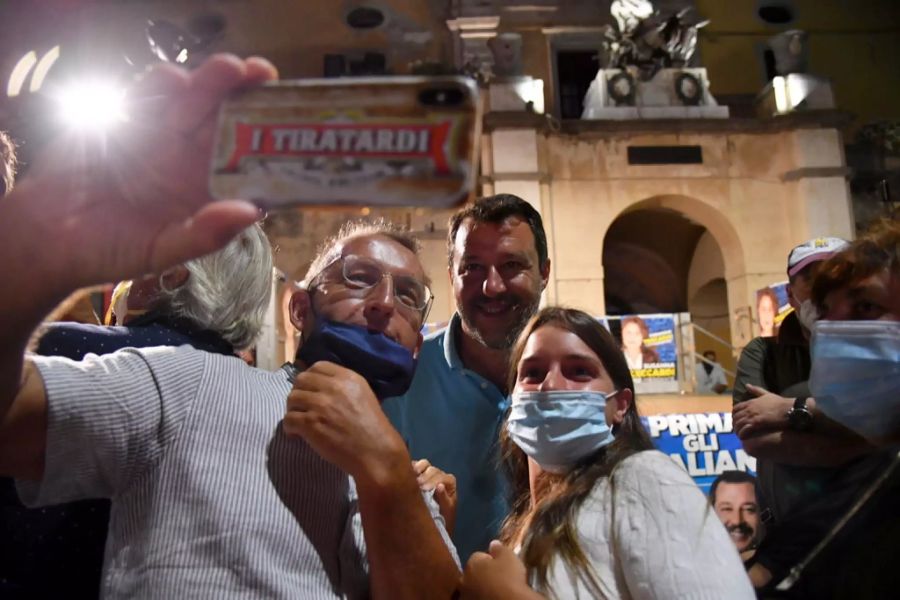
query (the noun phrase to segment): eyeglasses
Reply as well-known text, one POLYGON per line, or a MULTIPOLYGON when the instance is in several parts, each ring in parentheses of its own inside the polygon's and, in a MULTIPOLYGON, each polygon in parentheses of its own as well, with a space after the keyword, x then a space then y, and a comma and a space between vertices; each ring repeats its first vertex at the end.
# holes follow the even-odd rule
POLYGON ((313 280, 311 288, 317 287, 321 283, 320 278, 334 263, 341 262, 342 285, 351 290, 359 290, 364 296, 371 292, 385 277, 390 277, 393 284, 394 296, 401 306, 421 316, 423 322, 426 318, 433 301, 433 294, 430 288, 422 281, 412 276, 399 275, 385 271, 378 262, 360 256, 348 255, 336 259, 324 267, 320 273, 313 280))

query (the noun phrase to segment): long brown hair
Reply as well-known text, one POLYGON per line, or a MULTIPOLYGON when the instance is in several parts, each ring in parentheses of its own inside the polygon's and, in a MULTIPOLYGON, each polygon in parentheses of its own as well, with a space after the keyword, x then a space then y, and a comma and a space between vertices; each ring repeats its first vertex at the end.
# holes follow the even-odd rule
MULTIPOLYGON (((576 525, 577 512, 600 478, 609 477, 618 463, 635 453, 654 447, 642 425, 633 400, 625 414, 622 422, 615 430, 615 441, 582 460, 563 476, 562 483, 554 487, 539 501, 522 546, 520 554, 530 576, 535 576, 538 590, 549 593, 548 571, 552 557, 557 553, 569 564, 597 598, 601 595, 593 570, 578 540, 576 525)), ((543 326, 551 325, 574 333, 597 355, 618 390, 629 389, 634 396, 634 385, 626 360, 613 336, 596 319, 579 310, 557 307, 549 307, 541 310, 529 321, 514 347, 510 362, 509 390, 515 387, 518 366, 529 336, 543 326)), ((527 457, 501 428, 501 446, 504 465, 512 485, 512 509, 503 526, 500 537, 505 544, 510 545, 524 525, 531 503, 527 457)))

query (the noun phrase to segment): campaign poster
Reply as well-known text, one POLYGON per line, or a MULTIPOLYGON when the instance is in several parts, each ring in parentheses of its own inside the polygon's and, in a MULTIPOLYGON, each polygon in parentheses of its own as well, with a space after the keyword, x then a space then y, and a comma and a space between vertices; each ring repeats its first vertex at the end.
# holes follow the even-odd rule
POLYGON ((641 418, 658 450, 667 455, 687 472, 704 492, 708 493, 713 480, 724 471, 733 470, 742 470, 756 476, 756 459, 746 453, 733 429, 731 412, 701 413, 653 415, 641 418))
POLYGON ((677 393, 679 389, 677 367, 677 349, 675 335, 677 319, 674 314, 650 314, 648 315, 629 315, 618 317, 608 317, 609 328, 614 337, 619 341, 634 380, 636 391, 640 393, 677 393))
POLYGON ((776 336, 781 323, 788 314, 793 310, 789 302, 787 289, 788 281, 775 283, 756 291, 757 335, 765 337, 776 336))

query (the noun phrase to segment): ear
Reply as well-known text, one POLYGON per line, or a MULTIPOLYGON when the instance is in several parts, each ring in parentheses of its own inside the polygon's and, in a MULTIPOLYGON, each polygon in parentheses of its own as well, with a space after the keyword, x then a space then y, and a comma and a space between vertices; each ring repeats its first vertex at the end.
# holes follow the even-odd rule
POLYGON ((295 329, 302 332, 305 327, 312 324, 312 300, 307 290, 298 290, 291 295, 288 308, 290 320, 295 329))
POLYGON ((625 414, 634 401, 632 390, 625 388, 617 393, 612 399, 614 403, 612 423, 614 425, 619 425, 623 422, 625 414))
POLYGON ((184 265, 177 265, 164 271, 159 277, 160 287, 167 290, 173 290, 183 285, 188 280, 190 273, 184 265))
POLYGON ((550 262, 549 257, 540 270, 542 282, 541 290, 545 289, 548 283, 549 279, 551 265, 550 262))

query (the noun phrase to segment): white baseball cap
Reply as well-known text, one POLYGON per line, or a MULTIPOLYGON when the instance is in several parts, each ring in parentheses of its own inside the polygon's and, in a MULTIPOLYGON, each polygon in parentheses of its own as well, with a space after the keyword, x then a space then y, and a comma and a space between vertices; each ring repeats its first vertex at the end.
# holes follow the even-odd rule
POLYGON ((808 265, 815 262, 825 260, 837 253, 849 247, 849 242, 843 239, 834 237, 822 237, 810 240, 792 249, 788 257, 788 276, 792 277, 808 265))

